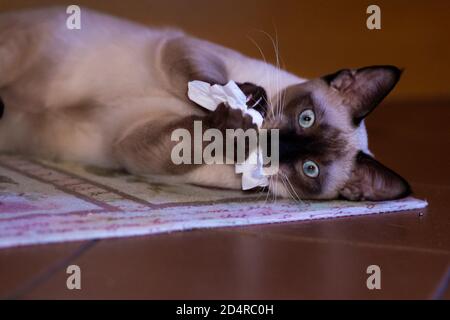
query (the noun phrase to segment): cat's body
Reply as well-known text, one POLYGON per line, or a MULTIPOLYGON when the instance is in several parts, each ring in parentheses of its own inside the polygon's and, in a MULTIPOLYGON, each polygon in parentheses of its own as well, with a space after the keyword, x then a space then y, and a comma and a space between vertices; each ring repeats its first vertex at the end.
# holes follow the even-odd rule
MULTIPOLYGON (((234 174, 233 166, 219 165, 178 168, 170 163, 170 133, 177 127, 190 127, 193 119, 208 119, 208 113, 186 99, 187 81, 196 79, 216 83, 223 83, 231 79, 239 83, 251 83, 266 90, 269 101, 280 100, 278 95, 289 96, 290 89, 307 81, 261 61, 246 57, 232 50, 187 36, 177 30, 155 30, 116 18, 83 9, 81 30, 69 30, 66 26, 67 15, 64 7, 0 15, 0 96, 6 109, 0 123, 0 151, 14 152, 113 168, 124 168, 133 173, 170 176, 179 182, 240 189, 240 177, 234 174)), ((333 180, 320 188, 320 194, 308 197, 319 198, 336 197, 351 175, 353 162, 359 149, 367 152, 367 139, 364 128, 361 124, 356 130, 346 130, 342 133, 350 146, 346 159, 335 159, 340 171, 333 180)), ((338 107, 327 115, 337 121, 344 116, 338 107)), ((268 123, 268 127, 281 126, 281 120, 268 123)), ((290 193, 281 186, 277 190, 282 196, 290 193)))
MULTIPOLYGON (((122 20, 83 9, 81 30, 69 30, 66 26, 67 15, 63 7, 54 9, 6 15, 0 18, 1 41, 0 94, 7 108, 4 117, 0 123, 0 149, 101 166, 118 167, 123 166, 113 153, 113 143, 133 127, 149 120, 169 122, 171 117, 180 115, 201 114, 202 110, 174 93, 173 86, 165 71, 161 67, 165 45, 172 40, 182 38, 211 51, 226 64, 229 79, 243 82, 250 81, 269 90, 276 84, 272 77, 279 72, 280 85, 285 87, 301 80, 259 61, 248 58, 228 49, 188 37, 179 31, 171 30, 154 30, 122 20)), ((240 180, 233 175, 225 174, 234 180, 240 180)))

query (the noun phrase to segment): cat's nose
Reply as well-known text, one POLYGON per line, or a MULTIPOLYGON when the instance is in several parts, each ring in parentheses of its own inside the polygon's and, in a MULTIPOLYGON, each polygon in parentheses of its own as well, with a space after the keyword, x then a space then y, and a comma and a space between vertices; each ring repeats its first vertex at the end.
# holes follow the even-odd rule
POLYGON ((286 132, 281 132, 280 130, 278 141, 272 145, 272 143, 268 143, 273 147, 270 151, 274 152, 278 152, 279 158, 280 163, 287 163, 295 161, 300 155, 301 151, 301 147, 299 141, 299 137, 296 133, 286 132))
POLYGON ((276 139, 273 135, 275 133, 271 130, 267 130, 267 145, 261 144, 262 148, 267 148, 264 150, 269 157, 275 157, 274 152, 278 152, 278 158, 280 163, 291 163, 296 161, 300 158, 305 156, 307 153, 312 151, 310 147, 311 143, 311 137, 305 136, 300 135, 295 132, 291 131, 279 130, 277 128, 276 139))
POLYGON ((290 163, 294 161, 298 158, 299 151, 298 148, 298 144, 293 142, 293 141, 283 139, 282 141, 280 138, 279 147, 279 159, 280 163, 290 163))

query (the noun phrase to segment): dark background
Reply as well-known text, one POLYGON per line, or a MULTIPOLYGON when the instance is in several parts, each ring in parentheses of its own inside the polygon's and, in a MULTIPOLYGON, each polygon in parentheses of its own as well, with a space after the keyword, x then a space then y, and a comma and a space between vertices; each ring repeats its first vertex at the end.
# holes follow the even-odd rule
POLYGON ((258 29, 278 36, 281 56, 288 70, 305 77, 314 77, 343 68, 377 64, 393 64, 406 68, 403 78, 393 93, 367 120, 371 149, 379 160, 405 177, 411 184, 416 197, 429 201, 428 209, 400 213, 292 223, 194 231, 125 239, 95 240, 0 250, 0 297, 26 298, 100 298, 177 299, 309 299, 316 298, 399 299, 450 298, 450 211, 450 107, 450 43, 450 1, 442 0, 415 1, 397 0, 382 1, 266 0, 250 1, 220 0, 107 0, 66 2, 54 0, 2 0, 0 4, 0 11, 52 4, 76 4, 94 8, 150 25, 168 25, 182 28, 193 34, 259 58, 258 50, 248 37, 259 43, 269 60, 274 61, 273 49, 270 41, 258 29), (65 286, 67 275, 65 269, 68 264, 81 265, 83 281, 82 290, 68 291, 65 286), (382 266, 382 290, 367 290, 365 269, 373 263, 382 266), (380 5, 382 12, 382 30, 371 31, 366 28, 366 7, 371 4, 380 5))
POLYGON ((259 52, 255 46, 247 37, 253 38, 261 47, 269 60, 274 61, 273 49, 270 41, 260 31, 262 30, 272 35, 278 34, 280 54, 287 69, 301 76, 314 77, 346 67, 355 67, 377 64, 393 64, 406 68, 403 79, 390 98, 396 100, 450 100, 450 65, 448 61, 450 56, 450 1, 444 0, 413 1, 401 0, 378 1, 350 0, 337 1, 315 0, 230 0, 222 1, 200 0, 80 0, 71 2, 56 0, 15 0, 0 2, 0 11, 12 10, 37 6, 78 4, 104 11, 150 25, 176 26, 198 36, 233 48, 252 56, 259 57, 259 52), (366 8, 374 3, 381 7, 382 30, 367 30, 366 25, 366 8))

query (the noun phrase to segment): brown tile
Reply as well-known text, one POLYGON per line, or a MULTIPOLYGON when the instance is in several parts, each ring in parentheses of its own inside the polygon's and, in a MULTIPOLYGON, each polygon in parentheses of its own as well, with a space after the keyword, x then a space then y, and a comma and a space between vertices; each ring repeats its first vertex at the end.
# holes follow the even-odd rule
MULTIPOLYGON (((343 298, 366 297, 371 298, 428 297, 433 292, 449 259, 450 241, 448 209, 450 205, 449 166, 449 133, 444 122, 448 109, 437 107, 430 111, 435 122, 422 122, 420 106, 387 105, 375 112, 369 125, 372 149, 384 162, 417 183, 413 185, 417 195, 428 200, 431 205, 419 215, 419 211, 288 224, 227 229, 223 231, 203 231, 125 240, 102 241, 100 246, 76 261, 83 267, 83 292, 72 292, 65 289, 65 273, 61 272, 31 293, 28 297, 75 297, 206 298, 297 298, 332 297, 343 298), (380 264, 383 272, 383 289, 379 292, 369 292, 362 285, 365 275, 360 271, 372 263, 380 264), (404 130, 398 131, 399 123, 404 130), (428 159, 434 159, 431 166, 428 159)), ((1 271, 2 292, 9 292, 19 284, 33 278, 36 273, 46 269, 45 258, 50 262, 57 260, 50 249, 43 247, 32 247, 22 258, 21 249, 11 249, 13 271, 1 271)), ((0 268, 9 269, 9 265, 0 262, 0 268)), ((0 260, 6 256, 0 250, 0 260)))
POLYGON ((446 291, 445 292, 445 293, 442 297, 441 299, 444 300, 450 300, 450 286, 448 286, 446 291))
POLYGON ((55 244, 31 246, 3 249, 0 250, 0 298, 12 298, 33 286, 42 277, 47 277, 58 264, 64 262, 70 257, 74 257, 85 247, 88 242, 75 242, 59 244, 55 244))
POLYGON ((370 149, 381 162, 397 171, 411 182, 450 186, 450 131, 448 127, 448 119, 450 119, 450 101, 423 102, 410 102, 398 103, 388 101, 379 106, 366 120, 370 149))
MULTIPOLYGON (((283 64, 288 70, 308 78, 317 77, 347 67, 355 67, 383 63, 391 63, 407 68, 399 84, 389 96, 414 99, 418 97, 448 96, 450 92, 450 84, 448 84, 450 44, 447 40, 450 27, 450 12, 448 0, 406 1, 376 0, 383 12, 381 32, 367 30, 365 23, 368 1, 345 0, 341 1, 312 1, 284 0, 261 0, 257 2, 257 8, 254 0, 241 0, 237 11, 236 1, 184 0, 157 1, 141 0, 128 1, 118 0, 101 1, 97 0, 76 0, 77 5, 94 8, 154 26, 170 26, 181 28, 190 33, 241 51, 261 59, 260 51, 247 37, 253 37, 262 50, 266 58, 273 62, 276 56, 271 41, 260 30, 269 33, 279 41, 279 54, 283 64), (205 17, 214 17, 214 23, 209 23, 205 17)), ((61 5, 68 2, 60 0, 16 0, 0 2, 0 12, 32 6, 61 5)))
POLYGON ((427 209, 384 214, 379 214, 364 216, 358 216, 335 219, 328 219, 317 221, 307 221, 295 223, 257 226, 228 229, 241 232, 259 234, 263 236, 274 236, 284 238, 292 237, 305 240, 316 241, 320 238, 323 243, 330 241, 338 241, 355 245, 368 245, 381 247, 392 246, 402 250, 418 250, 426 252, 432 252, 449 255, 450 260, 450 216, 447 211, 450 206, 450 187, 439 187, 416 185, 417 196, 428 200, 429 205, 427 209))
POLYGON ((433 295, 433 299, 440 300, 450 300, 450 262, 447 268, 447 270, 443 276, 442 275, 441 279, 436 287, 433 295))
POLYGON ((24 298, 140 298, 163 299, 167 298, 192 299, 274 299, 335 298, 429 298, 447 266, 448 256, 437 254, 355 246, 339 243, 308 242, 226 232, 201 230, 197 231, 128 239, 102 241, 74 262, 81 267, 82 287, 81 291, 70 291, 65 288, 66 274, 62 271, 28 294, 24 298), (381 290, 369 291, 366 287, 366 268, 374 263, 381 267, 381 290))

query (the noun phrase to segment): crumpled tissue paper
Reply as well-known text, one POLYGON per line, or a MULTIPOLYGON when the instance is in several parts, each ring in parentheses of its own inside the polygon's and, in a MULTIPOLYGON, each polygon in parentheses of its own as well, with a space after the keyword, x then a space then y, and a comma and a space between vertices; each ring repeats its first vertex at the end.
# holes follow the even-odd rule
MULTIPOLYGON (((234 109, 240 109, 244 114, 248 114, 252 119, 254 124, 260 129, 263 122, 263 117, 259 112, 253 109, 249 109, 246 103, 247 99, 245 95, 240 89, 234 81, 230 81, 225 85, 210 85, 209 83, 195 80, 188 83, 188 96, 190 100, 211 111, 215 110, 219 104, 224 103, 234 109)), ((240 164, 235 164, 235 174, 242 174, 242 190, 248 190, 257 187, 263 187, 269 185, 267 177, 263 170, 262 152, 259 145, 249 156, 245 162, 240 164)))

